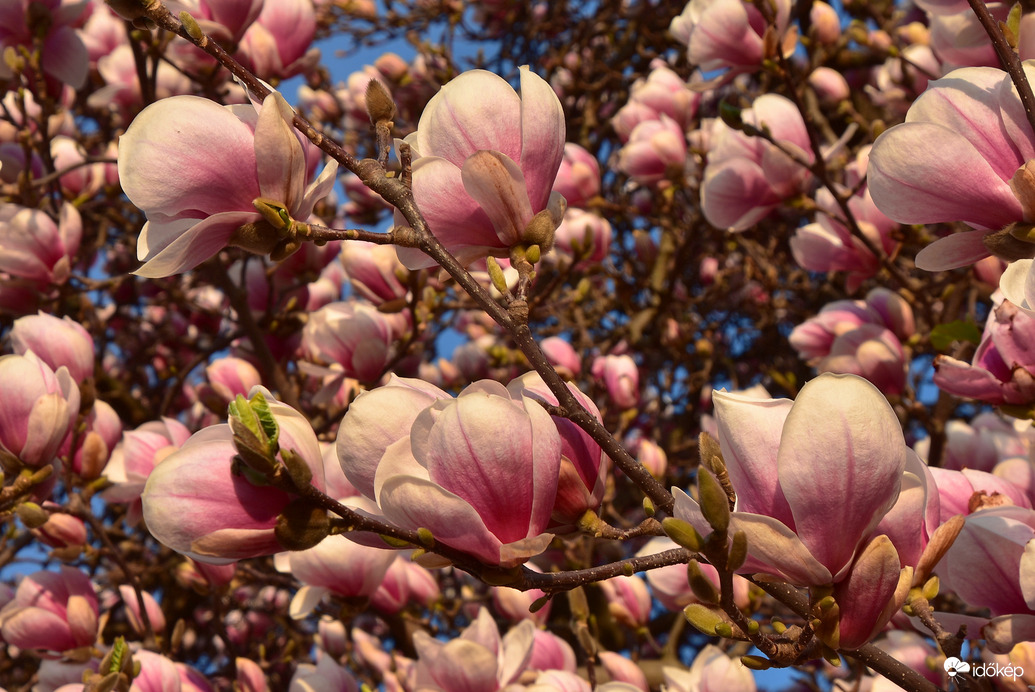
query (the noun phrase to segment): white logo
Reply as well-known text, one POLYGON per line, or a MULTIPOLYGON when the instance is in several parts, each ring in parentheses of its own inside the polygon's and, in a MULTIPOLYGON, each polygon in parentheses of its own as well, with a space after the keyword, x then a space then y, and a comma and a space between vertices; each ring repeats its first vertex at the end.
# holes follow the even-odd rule
POLYGON ((951 657, 946 659, 943 665, 944 669, 948 674, 951 679, 959 673, 969 673, 971 669, 970 663, 963 661, 956 657, 951 657))

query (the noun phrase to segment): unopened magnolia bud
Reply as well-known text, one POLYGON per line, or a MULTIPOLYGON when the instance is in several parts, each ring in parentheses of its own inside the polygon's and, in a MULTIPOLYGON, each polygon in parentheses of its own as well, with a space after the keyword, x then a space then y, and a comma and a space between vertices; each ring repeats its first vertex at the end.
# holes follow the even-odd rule
POLYGON ((939 592, 940 582, 938 576, 933 576, 922 586, 921 594, 924 598, 930 601, 937 597, 939 592))
POLYGON ((32 502, 23 502, 17 506, 15 511, 18 517, 27 528, 33 529, 41 527, 49 520, 49 513, 39 505, 32 502))
POLYGON ((140 0, 105 0, 105 2, 111 9, 111 10, 124 19, 132 21, 142 18, 146 16, 145 3, 140 0))
POLYGON ((390 92, 384 84, 378 80, 372 78, 367 85, 365 97, 367 110, 371 122, 376 124, 381 121, 392 121, 396 114, 396 106, 390 92))
POLYGON ((662 520, 662 527, 667 536, 682 547, 695 553, 700 551, 704 543, 704 540, 692 525, 685 521, 674 517, 667 517, 662 520))
POLYGON ((725 622, 721 622, 715 626, 714 634, 721 637, 729 639, 733 637, 733 628, 729 623, 725 622))
POLYGON ((743 665, 748 669, 761 671, 766 670, 772 667, 772 661, 764 657, 752 655, 745 655, 740 658, 743 665))
POLYGON ((719 104, 719 115, 722 122, 732 129, 737 130, 742 130, 744 126, 742 118, 742 110, 724 100, 719 104))
POLYGON ((720 483, 711 472, 703 468, 698 468, 699 503, 703 515, 713 529, 720 534, 725 534, 729 528, 730 516, 729 500, 720 483))
POLYGON ((188 11, 181 11, 179 14, 179 18, 189 36, 196 41, 200 41, 203 37, 204 33, 198 23, 188 11))
POLYGON ((644 497, 643 502, 643 508, 645 513, 647 517, 654 517, 656 512, 655 506, 649 497, 644 497))
POLYGON ((545 605, 549 603, 552 597, 551 595, 545 595, 538 598, 529 606, 529 612, 534 614, 535 613, 542 609, 545 605))
POLYGON ((282 449, 280 455, 282 459, 290 477, 296 488, 305 488, 311 484, 312 476, 312 472, 309 466, 301 456, 292 450, 282 449))
POLYGON ((918 562, 914 575, 914 584, 921 584, 925 582, 933 570, 957 538, 965 523, 965 516, 961 514, 952 517, 940 525, 933 533, 918 562))
POLYGON ((732 542, 727 560, 726 568, 730 571, 736 571, 743 565, 746 560, 748 551, 748 544, 746 532, 738 530, 734 532, 732 542))
POLYGON ((506 279, 503 271, 495 257, 489 256, 486 260, 488 271, 493 287, 501 294, 506 294, 508 290, 506 279))
POLYGON ((702 573, 699 563, 695 560, 691 560, 687 566, 688 582, 691 589, 700 601, 707 604, 718 605, 720 601, 720 593, 713 583, 702 573))
POLYGON ((589 617, 590 611, 584 589, 580 586, 569 591, 567 595, 570 609, 573 619, 585 622, 589 617))
POLYGON ((305 550, 313 547, 320 543, 330 532, 330 522, 325 510, 314 506, 304 499, 296 499, 289 503, 277 518, 274 534, 278 542, 287 550, 305 550))
POLYGON ((836 605, 836 602, 833 596, 826 596, 819 600, 815 605, 816 609, 817 607, 821 613, 828 611, 836 605))
POLYGON ((417 529, 418 538, 424 547, 430 550, 435 547, 435 540, 431 530, 421 527, 417 529))
POLYGON ((683 611, 684 616, 690 624, 703 633, 710 636, 716 634, 717 628, 721 625, 726 624, 720 610, 713 606, 709 606, 698 603, 692 603, 685 607, 683 611))

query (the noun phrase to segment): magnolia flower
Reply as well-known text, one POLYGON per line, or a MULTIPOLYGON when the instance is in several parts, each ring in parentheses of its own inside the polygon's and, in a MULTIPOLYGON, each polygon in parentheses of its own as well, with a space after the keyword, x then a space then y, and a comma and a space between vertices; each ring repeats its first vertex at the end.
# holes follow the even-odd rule
POLYGON ((72 263, 79 248, 82 231, 81 216, 71 203, 64 203, 61 208, 59 222, 55 223, 45 212, 12 204, 0 204, 0 269, 16 277, 62 285, 71 275, 72 263))
POLYGON ((41 571, 24 577, 19 584, 14 598, 0 610, 0 633, 7 644, 24 649, 39 649, 58 652, 92 645, 97 638, 99 618, 99 604, 89 577, 78 569, 62 566, 59 571, 41 571))
MULTIPOLYGON (((1010 77, 1000 69, 979 67, 958 69, 933 83, 910 107, 904 123, 889 129, 876 140, 870 155, 868 175, 869 187, 875 205, 890 218, 901 223, 929 223, 963 221, 977 230, 948 235, 923 249, 916 258, 917 267, 934 272, 969 265, 994 253, 1013 259, 1031 247, 1030 258, 1035 248, 997 231, 1013 224, 1035 222, 1035 140, 1010 77)), ((1035 79, 1035 65, 1024 66, 1029 79, 1035 79)))
POLYGON ((65 365, 74 379, 80 383, 93 375, 94 365, 94 345, 92 337, 84 327, 67 316, 62 319, 41 311, 36 315, 26 316, 15 320, 10 336, 13 350, 20 355, 30 350, 55 371, 65 365))
MULTIPOLYGON (((703 212, 707 220, 714 226, 735 231, 745 230, 764 218, 784 200, 800 193, 812 178, 809 171, 771 143, 759 137, 752 137, 731 128, 721 121, 716 121, 701 190, 703 212)), ((751 108, 742 113, 742 120, 760 129, 768 129, 774 139, 780 142, 784 149, 795 153, 798 160, 810 164, 815 160, 802 116, 795 105, 787 98, 774 94, 765 94, 756 99, 751 108)))
MULTIPOLYGON (((563 216, 565 201, 559 193, 551 193, 563 156, 565 132, 564 116, 559 100, 548 83, 523 66, 520 71, 521 92, 520 96, 500 77, 484 70, 467 71, 443 87, 429 102, 418 123, 418 130, 405 139, 414 152, 413 195, 431 230, 446 248, 466 264, 487 255, 507 256, 510 247, 520 243, 543 244, 548 250, 553 233, 563 216)), ((399 248, 400 260, 410 269, 433 266, 433 261, 415 248, 399 248)))
POLYGON ((438 542, 469 553, 491 564, 514 566, 545 549, 553 535, 546 533, 557 493, 562 447, 556 424, 540 404, 519 393, 511 393, 499 383, 485 380, 470 385, 455 399, 422 382, 393 378, 390 385, 358 397, 349 409, 338 431, 338 450, 343 469, 356 488, 375 501, 387 520, 403 528, 428 528, 438 542))
POLYGON ((38 467, 53 462, 62 444, 75 422, 79 412, 80 392, 67 368, 63 366, 54 371, 30 350, 23 355, 9 355, 0 357, 0 389, 4 394, 4 402, 0 409, 0 450, 11 454, 27 466, 38 467))
MULTIPOLYGON (((739 572, 769 574, 793 584, 808 586, 835 586, 833 595, 840 608, 839 630, 828 643, 852 649, 866 642, 893 614, 921 548, 928 505, 924 464, 907 449, 896 414, 880 392, 860 377, 824 374, 804 386, 795 400, 760 400, 718 391, 714 395, 719 442, 737 501, 730 521, 730 532, 745 531, 749 556, 739 572)), ((675 516, 687 520, 703 533, 712 532, 696 501, 675 487, 675 516)))
MULTIPOLYGON (((197 432, 151 471, 142 495, 143 516, 148 529, 159 542, 196 560, 218 564, 224 564, 240 559, 276 553, 285 549, 276 535, 278 517, 287 507, 294 496, 278 488, 253 484, 245 474, 234 472, 233 463, 239 452, 229 425, 215 425, 197 432)), ((266 395, 269 413, 278 426, 278 459, 282 464, 285 451, 293 452, 308 467, 312 485, 321 491, 325 488, 322 457, 317 439, 308 421, 302 414, 266 395)))
POLYGON ((146 262, 136 273, 152 278, 188 271, 228 245, 259 253, 289 254, 285 233, 274 228, 255 208, 256 199, 283 206, 292 219, 304 222, 311 215, 314 205, 330 191, 338 165, 332 161, 314 181, 311 174, 318 160, 318 151, 292 127, 293 112, 283 97, 274 92, 258 107, 253 105, 221 106, 209 100, 192 96, 178 96, 158 101, 139 113, 119 142, 119 176, 128 198, 148 215, 138 240, 138 258, 146 262))

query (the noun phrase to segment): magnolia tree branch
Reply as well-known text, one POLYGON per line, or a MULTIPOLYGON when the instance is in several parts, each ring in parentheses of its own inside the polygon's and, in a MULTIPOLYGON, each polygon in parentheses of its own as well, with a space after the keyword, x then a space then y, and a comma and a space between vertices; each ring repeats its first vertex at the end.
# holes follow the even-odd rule
POLYGON ((1024 71, 1021 61, 1016 51, 1010 46, 995 20, 991 15, 982 0, 967 0, 989 37, 998 57, 1004 68, 1010 76, 1017 90, 1033 135, 1035 135, 1035 97, 1024 71))
MULTIPOLYGON (((674 504, 671 494, 642 465, 637 462, 597 419, 579 404, 539 347, 527 323, 514 317, 515 313, 500 306, 492 297, 448 251, 430 231, 407 185, 400 179, 387 177, 385 169, 373 159, 357 160, 337 144, 318 131, 304 118, 296 113, 293 120, 294 126, 315 145, 359 177, 368 187, 401 212, 415 234, 405 242, 418 248, 438 263, 497 323, 511 334, 517 345, 557 398, 566 417, 588 433, 623 472, 645 492, 657 509, 670 513, 674 504)), ((270 89, 246 69, 195 25, 190 30, 158 0, 153 0, 145 8, 146 15, 159 26, 190 41, 220 62, 257 98, 264 98, 271 93, 270 89)))

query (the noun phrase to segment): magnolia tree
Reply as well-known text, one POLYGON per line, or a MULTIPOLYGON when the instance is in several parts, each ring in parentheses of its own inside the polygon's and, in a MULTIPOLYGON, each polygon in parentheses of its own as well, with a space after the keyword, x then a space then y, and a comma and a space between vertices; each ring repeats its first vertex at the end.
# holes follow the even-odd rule
POLYGON ((1035 147, 1035 12, 1026 4, 924 0, 828 5, 820 0, 525 2, 506 0, 108 0, 0 0, 0 336, 0 467, 0 684, 8 690, 384 690, 391 692, 716 690, 1025 689, 1035 676, 1035 147), (352 74, 331 74, 320 50, 355 59, 352 74))

